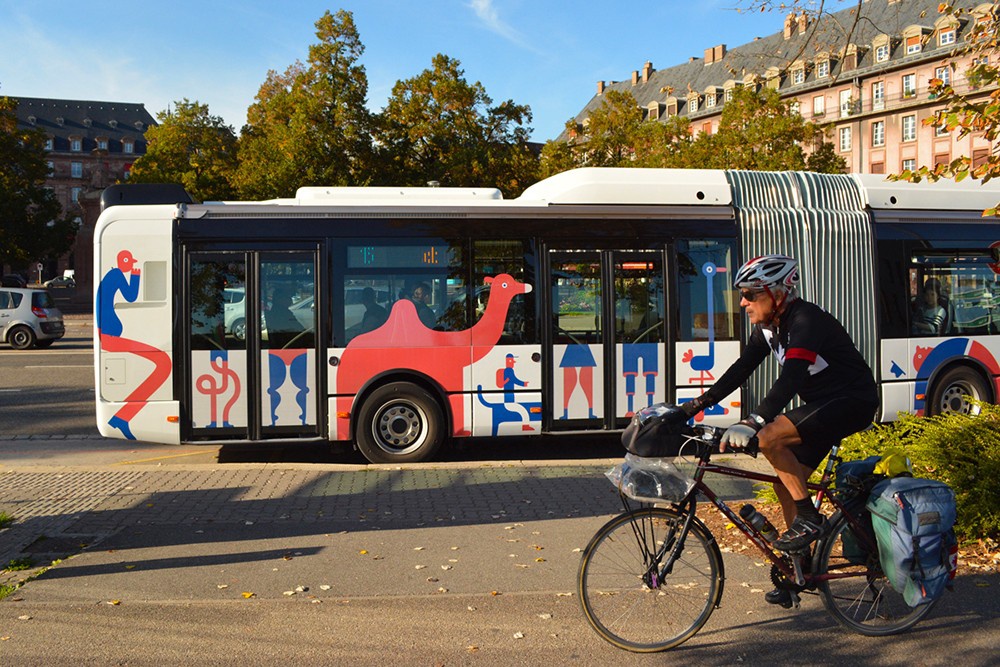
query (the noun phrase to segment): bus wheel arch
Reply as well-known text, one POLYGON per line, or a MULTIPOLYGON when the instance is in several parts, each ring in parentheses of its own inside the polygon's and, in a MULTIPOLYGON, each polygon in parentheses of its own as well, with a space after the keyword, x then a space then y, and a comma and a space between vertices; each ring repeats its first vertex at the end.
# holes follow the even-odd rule
POLYGON ((995 403, 996 399, 992 381, 984 370, 976 365, 957 363, 940 370, 935 376, 927 394, 925 413, 929 417, 951 412, 976 415, 981 410, 967 401, 964 397, 969 396, 979 401, 995 403))
POLYGON ((446 440, 446 412, 439 398, 432 389, 411 378, 405 379, 395 378, 389 381, 370 388, 359 400, 359 405, 354 422, 354 439, 363 455, 372 463, 392 463, 431 461, 446 440))

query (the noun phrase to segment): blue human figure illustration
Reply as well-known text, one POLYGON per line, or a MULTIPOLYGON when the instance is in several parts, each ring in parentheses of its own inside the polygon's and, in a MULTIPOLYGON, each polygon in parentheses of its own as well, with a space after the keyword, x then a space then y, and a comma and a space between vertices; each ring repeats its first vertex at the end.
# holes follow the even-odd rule
POLYGON ((511 411, 522 416, 522 431, 533 431, 534 429, 529 423, 530 415, 526 407, 517 402, 515 391, 515 387, 525 387, 529 384, 516 376, 514 368, 516 357, 512 354, 508 353, 505 358, 505 366, 498 375, 498 384, 504 391, 504 405, 511 411))
POLYGON ((269 350, 269 374, 270 378, 268 391, 271 401, 271 425, 276 426, 278 421, 277 410, 281 402, 279 390, 288 378, 293 384, 298 390, 296 394, 296 402, 300 409, 300 424, 305 425, 307 420, 308 368, 308 359, 307 350, 269 350))
POLYGON ((714 302, 713 277, 718 273, 725 272, 726 268, 721 268, 710 261, 703 264, 701 271, 706 276, 707 294, 707 301, 706 305, 707 317, 708 341, 709 348, 707 355, 694 356, 690 349, 681 360, 690 364, 691 369, 699 372, 699 376, 691 379, 704 385, 706 381, 715 380, 711 372, 715 365, 714 350, 714 323, 715 319, 714 302))
POLYGON ((658 372, 658 345, 654 343, 627 343, 622 345, 622 363, 627 401, 627 412, 626 416, 631 417, 634 413, 634 398, 636 390, 636 380, 639 373, 639 364, 642 363, 642 373, 645 378, 645 391, 647 399, 647 407, 652 406, 655 393, 655 385, 658 372))

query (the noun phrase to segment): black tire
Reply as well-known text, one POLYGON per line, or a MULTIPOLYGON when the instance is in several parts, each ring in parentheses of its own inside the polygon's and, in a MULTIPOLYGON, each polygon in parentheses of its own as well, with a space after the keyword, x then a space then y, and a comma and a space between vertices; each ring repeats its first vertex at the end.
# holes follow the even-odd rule
POLYGON ((445 434, 443 413, 438 403, 430 393, 418 386, 407 382, 395 382, 376 389, 364 402, 358 414, 356 441, 363 455, 372 463, 394 463, 427 461, 433 458, 444 441, 445 434))
POLYGON ((30 349, 35 345, 36 337, 33 331, 29 326, 19 325, 14 327, 9 331, 7 336, 8 342, 14 349, 23 350, 30 349))
POLYGON ((236 339, 243 342, 246 338, 246 321, 243 317, 232 323, 231 332, 236 339))
POLYGON ((676 510, 661 508, 643 508, 614 517, 597 532, 584 551, 577 578, 577 589, 586 619, 602 638, 619 648, 641 653, 661 651, 678 646, 700 630, 717 606, 722 593, 724 574, 721 553, 713 536, 701 522, 694 522, 685 540, 683 553, 664 580, 651 585, 648 572, 653 555, 664 545, 672 546, 683 525, 683 518, 676 510))
POLYGON ((985 379, 973 369, 963 366, 957 366, 945 372, 935 382, 926 405, 925 413, 930 416, 951 412, 974 415, 980 413, 980 408, 968 401, 967 397, 986 402, 991 401, 992 393, 985 379))
POLYGON ((892 588, 879 566, 877 553, 869 555, 867 564, 855 564, 844 558, 842 536, 850 528, 846 517, 833 518, 830 533, 816 547, 815 572, 820 575, 828 574, 841 576, 820 583, 820 589, 825 607, 833 618, 846 629, 867 636, 878 637, 900 633, 912 627, 931 611, 934 601, 914 608, 908 605, 901 594, 892 588))

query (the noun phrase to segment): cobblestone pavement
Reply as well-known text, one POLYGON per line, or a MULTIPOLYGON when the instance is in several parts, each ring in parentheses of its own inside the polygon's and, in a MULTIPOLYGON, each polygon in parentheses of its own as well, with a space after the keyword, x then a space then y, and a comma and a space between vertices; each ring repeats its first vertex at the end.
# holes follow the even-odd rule
MULTIPOLYGON (((437 466, 420 465, 399 469, 351 466, 319 466, 254 464, 145 467, 111 466, 101 469, 28 467, 0 472, 0 509, 16 521, 0 533, 0 562, 5 563, 27 552, 57 557, 78 551, 83 544, 93 546, 124 527, 141 525, 252 524, 279 524, 278 534, 312 524, 335 524, 359 531, 378 527, 413 528, 437 524, 460 525, 606 515, 621 511, 620 502, 604 475, 610 461, 594 461, 578 464, 506 463, 437 466)), ((749 484, 736 480, 719 484, 722 491, 732 497, 747 497, 749 484)))

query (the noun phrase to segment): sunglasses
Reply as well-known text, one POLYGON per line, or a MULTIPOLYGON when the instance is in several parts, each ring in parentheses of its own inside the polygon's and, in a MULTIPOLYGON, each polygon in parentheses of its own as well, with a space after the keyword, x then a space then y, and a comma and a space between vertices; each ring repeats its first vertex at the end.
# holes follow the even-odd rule
POLYGON ((760 295, 764 294, 764 290, 740 290, 740 298, 749 302, 754 302, 760 295))

